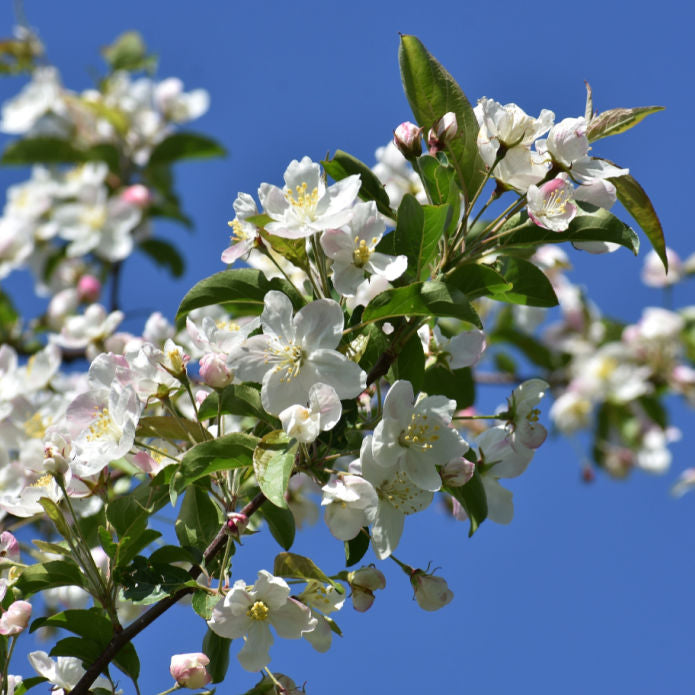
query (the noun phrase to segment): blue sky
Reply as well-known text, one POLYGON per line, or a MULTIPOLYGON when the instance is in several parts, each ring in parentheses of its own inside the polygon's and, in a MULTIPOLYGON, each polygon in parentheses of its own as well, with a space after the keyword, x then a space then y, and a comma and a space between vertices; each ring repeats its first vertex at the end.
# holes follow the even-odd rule
MULTIPOLYGON (((184 279, 174 282, 144 259, 126 262, 123 307, 132 310, 161 310, 172 316, 181 297, 194 282, 222 268, 218 256, 227 243, 227 222, 238 190, 254 193, 261 182, 279 183, 289 160, 307 155, 317 160, 339 147, 372 164, 374 149, 387 142, 394 127, 411 116, 401 88, 397 62, 398 32, 415 33, 458 80, 472 102, 482 96, 519 103, 529 114, 552 108, 558 119, 584 114, 584 79, 593 85, 595 108, 660 104, 668 107, 627 134, 598 142, 594 152, 628 167, 650 195, 660 215, 668 242, 683 258, 693 252, 690 181, 693 150, 692 35, 694 9, 674 0, 626 5, 609 0, 535 5, 519 2, 418 4, 413 2, 196 3, 148 1, 46 3, 25 0, 26 14, 44 41, 67 86, 77 90, 90 86, 94 68, 102 69, 98 50, 123 30, 137 28, 160 59, 159 77, 180 76, 187 88, 204 87, 211 93, 211 111, 190 127, 218 138, 230 151, 226 160, 182 164, 177 172, 183 203, 197 225, 194 236, 174 225, 160 224, 157 231, 182 245, 188 268, 184 279)), ((684 431, 684 441, 675 445, 672 472, 657 478, 638 473, 622 484, 600 476, 593 486, 580 484, 578 457, 567 443, 550 441, 539 452, 525 475, 509 484, 515 495, 516 517, 508 528, 486 523, 473 539, 435 508, 408 521, 398 556, 413 565, 438 565, 456 595, 453 604, 436 614, 423 613, 413 601, 406 577, 390 562, 384 568, 389 585, 366 615, 347 607, 336 617, 345 635, 326 655, 316 654, 306 642, 276 642, 271 667, 291 675, 312 694, 457 692, 550 694, 692 692, 693 606, 695 496, 673 501, 667 492, 678 472, 692 464, 692 413, 674 402, 673 419, 684 431)), ((624 250, 603 258, 571 251, 575 281, 581 281, 606 314, 635 321, 645 305, 660 304, 662 297, 638 281, 646 244, 637 259, 624 250)), ((186 608, 174 610, 137 639, 143 664, 143 695, 167 688, 170 654, 198 650, 205 625, 186 608)), ((324 528, 316 527, 300 535, 294 551, 310 555, 329 573, 342 569, 343 549, 324 528)), ((263 533, 248 539, 234 562, 235 577, 252 581, 258 568, 271 568, 277 546, 263 533)), ((219 693, 241 694, 255 681, 233 659, 229 677, 219 693)), ((0 7, 0 34, 9 35, 13 22, 10 2, 0 7)), ((22 179, 25 171, 0 169, 1 187, 22 179)), ((675 306, 693 301, 692 285, 676 288, 675 306)), ((21 80, 0 81, 0 98, 18 91, 21 80)), ((29 286, 20 277, 7 285, 19 294, 29 286)), ((503 402, 505 390, 485 394, 486 402, 503 402)))

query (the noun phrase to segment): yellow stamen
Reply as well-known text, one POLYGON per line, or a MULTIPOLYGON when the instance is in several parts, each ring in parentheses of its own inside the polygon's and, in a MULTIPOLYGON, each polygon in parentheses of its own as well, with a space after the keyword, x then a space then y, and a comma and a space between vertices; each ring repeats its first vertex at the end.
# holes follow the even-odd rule
POLYGON ((268 619, 269 613, 269 608, 264 602, 260 601, 255 601, 253 605, 249 607, 246 613, 251 619, 260 621, 268 619))

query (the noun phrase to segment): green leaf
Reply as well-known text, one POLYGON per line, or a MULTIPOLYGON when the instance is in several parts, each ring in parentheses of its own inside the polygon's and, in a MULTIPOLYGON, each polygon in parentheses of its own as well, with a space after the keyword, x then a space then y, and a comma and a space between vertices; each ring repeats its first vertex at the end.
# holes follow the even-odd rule
POLYGON ((325 170, 336 182, 351 175, 359 174, 361 178, 361 187, 359 193, 360 198, 367 201, 372 200, 377 204, 377 209, 383 214, 390 218, 394 218, 388 195, 382 183, 367 165, 351 155, 341 150, 337 150, 332 159, 321 161, 325 170))
POLYGON ((345 542, 345 547, 346 567, 352 566, 359 562, 364 556, 369 548, 370 538, 369 532, 367 528, 363 528, 353 539, 345 542))
POLYGON ((23 594, 28 595, 51 588, 72 585, 80 587, 84 587, 84 576, 76 564, 70 560, 57 560, 30 566, 22 570, 22 573, 15 585, 23 594))
POLYGON ((157 265, 168 269, 172 276, 177 278, 183 275, 185 267, 184 259, 176 248, 169 242, 161 239, 149 238, 139 243, 139 248, 154 261, 157 265))
POLYGON ((85 156, 83 152, 75 148, 68 140, 52 137, 34 137, 20 140, 10 143, 3 153, 0 163, 7 165, 22 165, 62 163, 73 163, 85 161, 85 156))
POLYGON ((78 637, 66 637, 56 642, 49 654, 51 656, 76 657, 86 664, 90 664, 97 660, 101 652, 100 645, 90 640, 78 637))
POLYGON ((101 546, 112 561, 115 557, 118 549, 118 544, 113 539, 112 535, 105 527, 100 525, 98 528, 98 533, 101 546))
POLYGON ((593 142, 599 139, 625 132, 636 125, 649 115, 665 109, 661 106, 648 106, 644 107, 622 108, 612 109, 602 112, 590 120, 586 133, 589 142, 593 142))
POLYGON ((485 175, 485 167, 480 157, 477 145, 478 123, 472 108, 461 88, 441 64, 433 57, 416 37, 402 34, 399 52, 399 63, 405 93, 418 124, 427 130, 447 112, 455 112, 458 128, 456 135, 448 145, 447 150, 457 174, 462 193, 467 201, 475 194, 482 183, 485 175))
POLYGON ((264 675, 261 680, 250 689, 242 695, 272 695, 277 692, 274 684, 271 679, 264 675))
POLYGON ((198 158, 208 158, 222 156, 226 156, 227 152, 217 141, 206 136, 191 132, 184 132, 180 131, 169 136, 156 145, 150 156, 150 164, 158 165, 164 163, 169 163, 183 159, 198 158))
POLYGON ((189 441, 192 439, 197 442, 207 441, 201 431, 201 427, 198 422, 187 420, 181 417, 163 416, 148 416, 140 419, 136 432, 136 438, 163 438, 175 441, 189 441))
POLYGON ((252 416, 269 423, 276 429, 280 428, 279 420, 265 411, 262 405, 258 389, 245 384, 227 386, 222 390, 221 395, 216 392, 211 393, 202 403, 199 410, 199 417, 203 420, 217 417, 218 411, 218 404, 221 398, 220 413, 244 416, 252 416))
POLYGON ((144 605, 152 604, 172 594, 193 582, 188 572, 180 567, 168 564, 155 564, 148 559, 138 555, 127 568, 122 569, 115 573, 116 581, 124 586, 124 597, 137 604, 144 605))
POLYGON ((545 307, 550 307, 558 305, 558 300, 554 290, 546 275, 532 262, 516 257, 509 256, 502 259, 502 274, 506 282, 512 285, 511 289, 504 292, 492 294, 492 298, 501 301, 530 306, 545 307))
POLYGON ((414 333, 400 350, 396 361, 393 367, 396 378, 401 379, 405 379, 411 382, 415 393, 419 392, 422 388, 425 368, 425 356, 420 338, 418 334, 414 333))
POLYGON ((666 271, 668 271, 668 262, 666 254, 666 246, 662 226, 652 203, 641 185, 630 174, 609 179, 616 187, 617 198, 637 223, 645 234, 662 262, 666 271))
POLYGON ((295 536, 295 526, 294 517, 288 509, 284 509, 273 504, 265 504, 260 507, 260 512, 267 522, 271 534, 282 548, 289 550, 292 546, 295 536))
POLYGON ((362 316, 362 322, 370 322, 402 316, 448 316, 461 319, 482 329, 481 320, 473 307, 463 293, 455 287, 444 282, 438 281, 426 281, 384 291, 375 297, 366 307, 362 316))
POLYGON ((9 295, 0 290, 0 342, 7 342, 12 334, 19 318, 19 315, 9 295))
MULTIPOLYGON (((565 241, 576 242, 588 242, 597 241, 617 243, 627 248, 636 255, 639 249, 639 240, 635 232, 630 227, 606 210, 583 203, 578 204, 587 214, 578 215, 571 222, 567 231, 561 232, 555 232, 539 227, 530 219, 525 211, 510 218, 502 227, 502 231, 518 227, 515 231, 503 240, 503 249, 514 246, 531 245, 535 246, 548 243, 560 243, 565 241)), ((619 178, 612 179, 614 184, 619 178)))
POLYGON ((113 71, 124 70, 130 71, 147 70, 153 70, 156 66, 156 57, 148 55, 146 46, 140 34, 135 31, 127 31, 118 36, 114 42, 101 50, 103 56, 113 71))
POLYGON ((194 546, 203 552, 215 536, 224 520, 222 512, 210 497, 208 491, 196 485, 192 485, 188 489, 183 500, 175 526, 176 535, 182 546, 194 546))
POLYGON ((43 508, 46 514, 51 520, 60 534, 67 540, 72 538, 72 533, 68 525, 63 513, 54 501, 46 497, 42 497, 38 501, 43 508))
POLYGON ((273 575, 280 576, 285 578, 302 579, 313 579, 325 584, 332 584, 339 587, 342 593, 342 586, 332 580, 310 559, 301 555, 288 552, 278 554, 275 558, 273 575))
POLYGON ((306 238, 294 239, 290 239, 277 236, 269 233, 263 229, 259 229, 260 235, 263 239, 274 251, 297 267, 304 270, 310 272, 309 260, 306 251, 306 238))
POLYGON ((72 557, 72 551, 65 542, 61 545, 36 539, 31 541, 37 548, 43 552, 58 554, 67 557, 72 557))
POLYGON ((194 309, 215 304, 231 304, 258 313, 262 312, 265 294, 271 290, 279 290, 288 296, 295 309, 301 308, 305 303, 304 299, 286 280, 279 278, 267 279, 264 274, 259 270, 248 268, 241 268, 222 271, 200 281, 184 296, 177 313, 177 318, 181 318, 194 309))
POLYGON ((434 206, 441 206, 447 204, 451 206, 450 218, 445 229, 447 234, 453 232, 458 224, 460 215, 461 197, 461 192, 456 180, 456 173, 452 167, 442 165, 436 158, 429 155, 423 155, 418 160, 420 175, 428 195, 434 206))
POLYGON ((47 682, 47 679, 37 676, 30 678, 24 678, 15 688, 14 695, 23 695, 31 689, 37 685, 47 682))
POLYGON ((210 659, 210 663, 206 668, 212 679, 212 683, 218 683, 224 680, 226 674, 229 666, 229 652, 231 640, 220 636, 208 629, 203 640, 201 651, 210 659))
MULTIPOLYGON (((230 433, 219 438, 198 444, 186 452, 177 471, 170 474, 174 476, 173 488, 179 494, 195 481, 216 471, 233 469, 251 465, 253 452, 258 441, 256 437, 240 433, 230 433)), ((162 473, 166 472, 172 466, 164 469, 162 473)))
POLYGON ((473 476, 465 485, 458 487, 443 486, 442 489, 450 494, 462 505, 468 516, 470 524, 469 537, 473 535, 482 522, 486 519, 488 511, 486 495, 479 472, 476 470, 473 476))
POLYGON ((287 508, 287 503, 285 496, 294 461, 297 444, 287 436, 283 430, 276 430, 264 436, 257 445, 253 453, 253 464, 257 482, 261 490, 268 500, 278 507, 287 508))
POLYGON ((422 390, 429 395, 442 395, 455 400, 457 404, 457 409, 463 409, 475 404, 475 383, 473 379, 471 369, 467 367, 453 370, 441 364, 435 364, 425 369, 422 390))
POLYGON ((206 591, 200 590, 193 594, 191 603, 193 608, 196 613, 206 620, 210 620, 215 605, 221 601, 221 596, 216 594, 211 594, 206 591))
POLYGON ((507 282, 503 276, 489 266, 476 263, 470 263, 457 267, 447 278, 447 282, 462 291, 470 300, 483 296, 491 296, 497 294, 503 294, 512 289, 511 283, 507 282))

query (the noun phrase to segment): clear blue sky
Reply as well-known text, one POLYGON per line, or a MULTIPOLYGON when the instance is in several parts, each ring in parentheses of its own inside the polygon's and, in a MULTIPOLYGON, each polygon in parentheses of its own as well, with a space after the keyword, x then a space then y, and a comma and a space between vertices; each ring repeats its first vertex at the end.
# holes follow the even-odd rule
MULTIPOLYGON (((306 154, 318 160, 329 150, 345 149, 371 164, 375 148, 387 142, 394 127, 411 116, 401 89, 397 62, 398 32, 416 34, 457 79, 473 103, 480 95, 517 103, 532 114, 549 107, 560 118, 584 114, 584 79, 592 84, 596 108, 661 104, 668 107, 627 134, 599 142, 595 152, 628 167, 647 190, 660 214, 669 244, 684 257, 692 252, 691 193, 693 143, 692 6, 676 1, 621 3, 606 0, 577 3, 351 2, 198 2, 144 1, 48 3, 26 0, 26 14, 42 37, 67 86, 78 90, 90 85, 90 67, 101 67, 98 49, 123 30, 137 28, 161 59, 159 77, 180 76, 188 88, 205 87, 213 99, 209 113, 190 127, 218 138, 231 152, 227 160, 182 164, 177 174, 184 204, 196 223, 195 235, 162 223, 157 230, 183 245, 188 266, 185 278, 175 283, 144 260, 126 262, 124 308, 162 310, 172 317, 181 296, 196 281, 218 270, 237 191, 255 192, 261 181, 279 183, 288 161, 306 154), (147 272, 146 300, 141 289, 147 272)), ((692 412, 675 405, 673 421, 684 429, 684 442, 673 446, 674 464, 668 476, 657 478, 637 473, 625 484, 600 477, 593 486, 581 485, 577 456, 567 444, 548 442, 522 477, 509 483, 517 504, 514 522, 506 528, 487 522, 473 539, 435 508, 408 521, 398 556, 413 565, 438 565, 455 593, 454 603, 435 614, 423 613, 413 601, 405 577, 392 563, 383 563, 389 585, 366 615, 357 614, 350 606, 335 616, 346 635, 322 656, 304 642, 275 642, 272 665, 317 694, 460 692, 485 694, 692 693, 695 496, 673 501, 667 492, 679 471, 693 464, 692 412)), ((637 260, 623 250, 608 258, 572 253, 575 274, 607 314, 636 321, 643 306, 661 302, 660 294, 642 286, 638 278, 646 245, 637 260)), ((140 637, 144 695, 167 688, 170 654, 198 650, 205 625, 187 609, 176 609, 140 637)), ((311 555, 329 573, 341 569, 343 547, 319 526, 300 536, 294 551, 311 555)), ((260 534, 247 540, 234 565, 235 578, 254 579, 257 568, 272 568, 273 542, 260 534)), ((233 655, 229 677, 218 693, 242 694, 256 679, 239 668, 233 655)), ((9 35, 13 22, 9 0, 0 7, 0 34, 9 35)), ((692 285, 676 289, 676 307, 694 299, 692 285)), ((0 170, 2 189, 25 174, 20 170, 0 170)), ((2 100, 19 90, 20 80, 0 81, 2 100)), ((502 389, 486 399, 501 402, 506 394, 502 389)))

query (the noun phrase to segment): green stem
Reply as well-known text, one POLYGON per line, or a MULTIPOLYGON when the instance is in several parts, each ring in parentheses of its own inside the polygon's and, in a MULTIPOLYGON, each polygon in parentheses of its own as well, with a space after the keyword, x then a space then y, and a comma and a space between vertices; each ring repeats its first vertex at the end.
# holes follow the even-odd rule
POLYGON ((159 695, 168 695, 172 693, 181 688, 181 686, 177 683, 172 687, 158 694, 159 695))
POLYGON ((400 567, 409 577, 412 576, 415 570, 410 566, 398 560, 392 553, 389 558, 400 566, 400 567))
POLYGON ((325 260, 325 255, 317 240, 317 234, 311 235, 311 244, 314 251, 315 262, 319 271, 319 275, 322 285, 325 297, 330 297, 330 288, 329 286, 325 260))
POLYGON ((9 649, 3 669, 2 674, 2 693, 8 693, 8 685, 7 681, 10 661, 18 638, 18 634, 12 637, 9 649))

